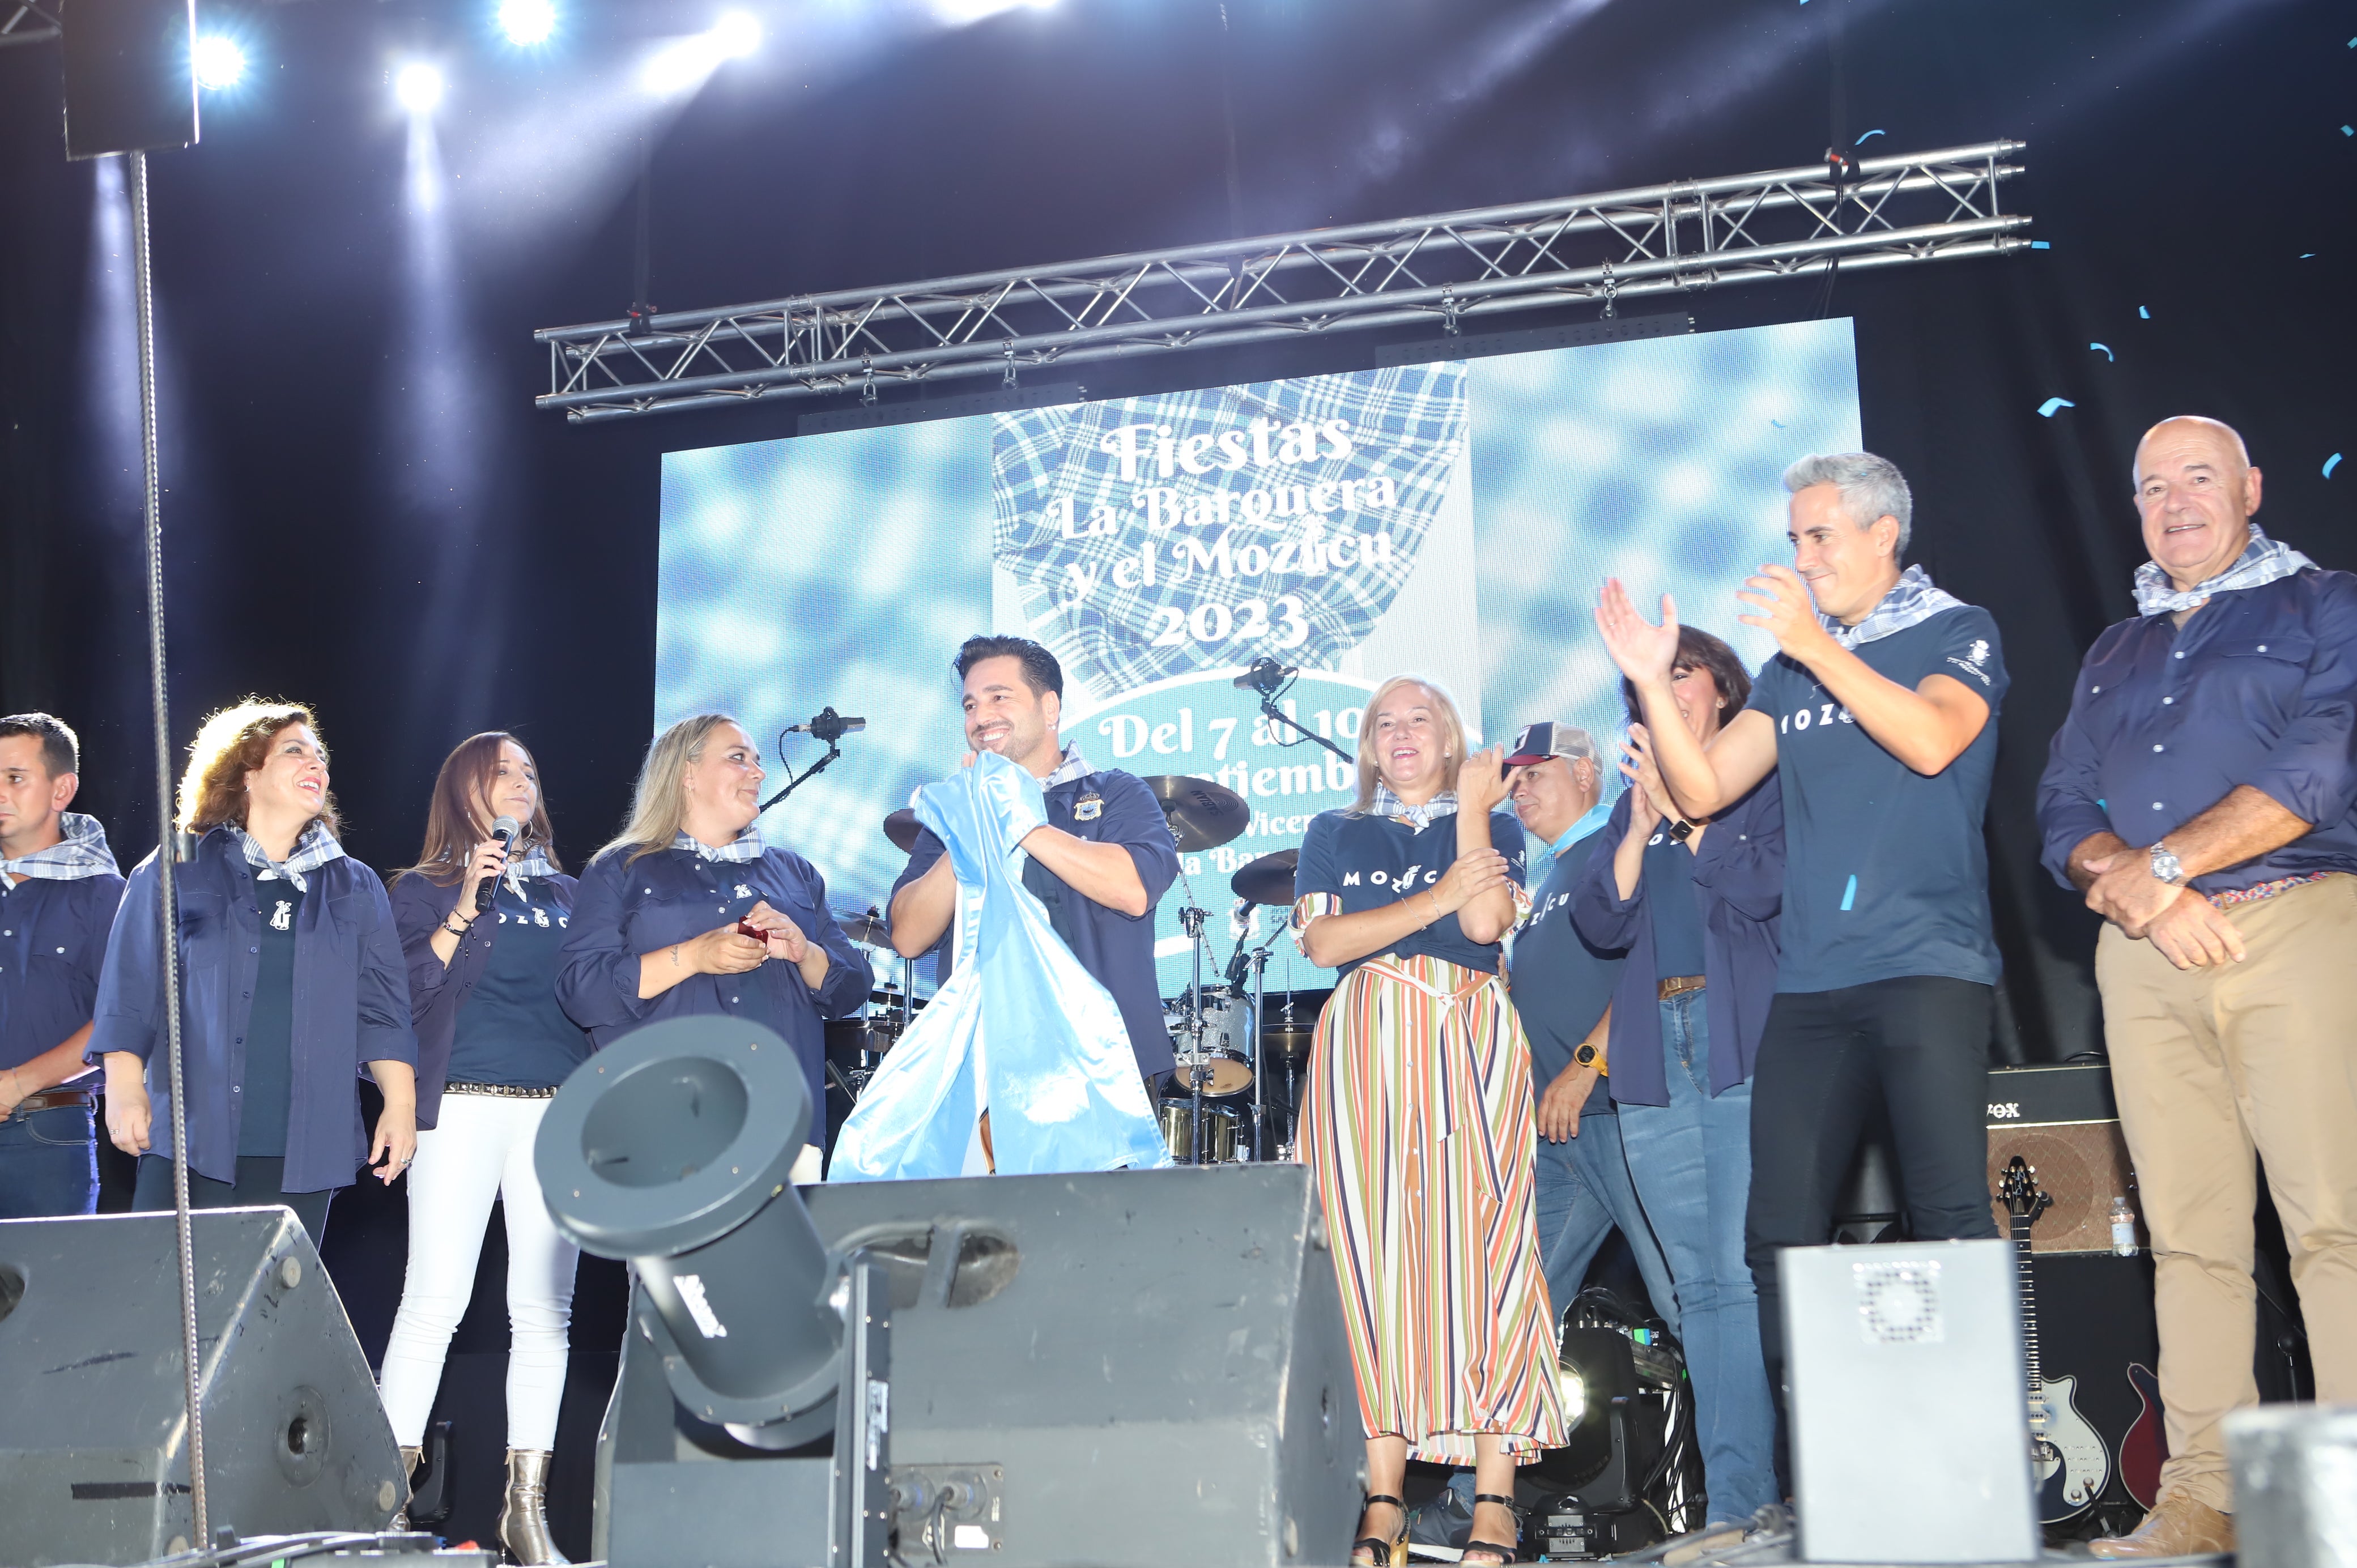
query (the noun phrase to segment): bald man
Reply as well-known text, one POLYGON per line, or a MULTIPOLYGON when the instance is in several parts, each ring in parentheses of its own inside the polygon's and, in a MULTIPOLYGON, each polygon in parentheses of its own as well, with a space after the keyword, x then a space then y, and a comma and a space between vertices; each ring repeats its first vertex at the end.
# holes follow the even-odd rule
POLYGON ((2255 1152, 2265 1160, 2309 1337, 2319 1402, 2357 1402, 2357 576, 2321 569, 2256 526, 2263 481, 2234 430, 2212 419, 2178 416, 2153 426, 2136 447, 2133 482, 2149 562, 2136 572, 2137 617, 2104 630, 2083 662, 2068 718, 2053 739, 2039 797, 2045 865, 2104 918, 2096 963, 2116 1098, 2154 1246, 2162 1398, 2170 1453, 2157 1505, 2132 1534, 2092 1543, 2098 1558, 2147 1557, 2232 1550, 2233 1500, 2221 1423, 2231 1411, 2253 1404, 2255 1152))

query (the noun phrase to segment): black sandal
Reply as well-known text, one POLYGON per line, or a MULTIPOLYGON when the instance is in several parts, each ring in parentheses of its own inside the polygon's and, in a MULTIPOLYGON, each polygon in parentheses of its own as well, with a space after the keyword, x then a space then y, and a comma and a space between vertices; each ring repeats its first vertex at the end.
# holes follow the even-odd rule
POLYGON ((1368 1568, 1391 1568, 1407 1563, 1405 1543, 1408 1531, 1407 1508, 1400 1498, 1383 1494, 1367 1494, 1362 1508, 1378 1504, 1387 1504, 1400 1510, 1401 1521, 1398 1534, 1392 1539, 1363 1537, 1352 1542, 1350 1554, 1352 1563, 1357 1563, 1362 1551, 1368 1554, 1368 1568))
MULTIPOLYGON (((1513 1544, 1503 1544, 1469 1538, 1463 1549, 1460 1563, 1471 1568, 1473 1555, 1478 1552, 1492 1554, 1497 1558, 1499 1568, 1502 1568, 1519 1562, 1519 1539, 1513 1544)), ((1476 1507, 1485 1502, 1505 1507, 1512 1515, 1514 1506, 1512 1498, 1495 1494, 1476 1493, 1473 1500, 1476 1507)))

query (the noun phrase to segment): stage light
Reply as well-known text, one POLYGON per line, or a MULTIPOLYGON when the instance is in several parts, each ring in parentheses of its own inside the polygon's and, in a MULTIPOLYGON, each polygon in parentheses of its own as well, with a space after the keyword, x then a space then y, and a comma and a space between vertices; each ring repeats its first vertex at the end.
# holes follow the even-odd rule
POLYGON ((497 13, 498 25, 509 41, 522 47, 533 47, 547 41, 554 31, 557 15, 554 0, 500 0, 497 13))
POLYGON ((198 87, 207 91, 222 91, 235 86, 244 75, 246 61, 243 51, 233 40, 222 35, 213 34, 199 38, 194 43, 191 58, 194 78, 198 87))
POLYGON ((398 68, 393 82, 395 100, 403 109, 414 115, 429 114, 441 103, 445 91, 445 82, 441 71, 435 66, 423 62, 412 62, 398 68))
POLYGON ((708 35, 715 51, 720 59, 746 58, 760 47, 762 29, 758 18, 744 11, 729 11, 719 16, 708 35))

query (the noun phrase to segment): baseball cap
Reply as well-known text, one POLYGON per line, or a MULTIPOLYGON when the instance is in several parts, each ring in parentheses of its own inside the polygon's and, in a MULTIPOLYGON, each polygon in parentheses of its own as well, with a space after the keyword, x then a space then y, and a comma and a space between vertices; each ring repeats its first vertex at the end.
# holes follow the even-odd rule
POLYGON ((1562 722, 1541 722, 1523 726, 1504 760, 1509 767, 1527 766, 1556 757, 1593 759, 1597 755, 1595 744, 1586 730, 1562 722))

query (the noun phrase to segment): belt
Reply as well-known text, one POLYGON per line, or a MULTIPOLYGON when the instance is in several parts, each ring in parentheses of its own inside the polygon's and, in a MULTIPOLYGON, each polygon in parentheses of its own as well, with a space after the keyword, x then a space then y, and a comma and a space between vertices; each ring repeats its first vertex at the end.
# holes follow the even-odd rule
POLYGON ((68 1108, 93 1109, 95 1101, 88 1090, 59 1088, 38 1092, 26 1097, 18 1102, 12 1115, 52 1109, 68 1108))
POLYGON ((1667 1000, 1679 995, 1702 990, 1706 987, 1706 975, 1696 974, 1664 978, 1658 981, 1657 994, 1659 1000, 1667 1000))
POLYGON ((465 1081, 451 1081, 445 1084, 445 1095, 469 1095, 533 1100, 551 1100, 557 1090, 554 1086, 543 1087, 499 1085, 465 1081))

